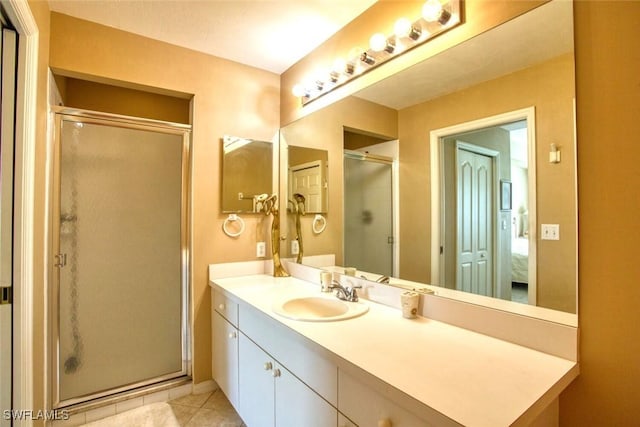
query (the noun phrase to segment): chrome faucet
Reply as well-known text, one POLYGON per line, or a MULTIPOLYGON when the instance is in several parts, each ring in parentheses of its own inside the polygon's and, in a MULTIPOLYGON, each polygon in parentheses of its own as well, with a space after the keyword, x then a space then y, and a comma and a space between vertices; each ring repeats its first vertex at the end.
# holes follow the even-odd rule
POLYGON ((328 288, 332 290, 335 289, 337 298, 347 301, 352 302, 358 302, 358 297, 356 289, 362 288, 362 285, 354 285, 350 287, 346 287, 342 285, 338 282, 334 280, 328 288))

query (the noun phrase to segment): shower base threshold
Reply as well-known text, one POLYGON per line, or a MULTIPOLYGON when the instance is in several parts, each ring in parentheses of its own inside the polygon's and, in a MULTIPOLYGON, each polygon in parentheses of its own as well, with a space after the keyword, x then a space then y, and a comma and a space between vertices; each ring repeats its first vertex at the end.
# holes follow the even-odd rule
MULTIPOLYGON (((58 407, 57 410, 65 410, 71 415, 78 413, 85 412, 103 407, 120 403, 130 400, 146 396, 163 391, 170 390, 187 385, 192 385, 192 378, 189 376, 183 376, 181 377, 172 379, 120 392, 106 396, 71 405, 58 407)), ((190 392, 184 394, 189 394, 190 392)))

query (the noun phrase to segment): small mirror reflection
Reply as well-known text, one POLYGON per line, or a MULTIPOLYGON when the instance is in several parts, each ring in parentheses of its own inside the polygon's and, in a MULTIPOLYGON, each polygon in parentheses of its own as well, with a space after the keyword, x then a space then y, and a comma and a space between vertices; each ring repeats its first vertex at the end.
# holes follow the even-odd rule
POLYGON ((222 185, 222 213, 259 213, 262 209, 259 196, 273 193, 273 180, 274 162, 273 143, 231 136, 225 136, 223 140, 222 185))

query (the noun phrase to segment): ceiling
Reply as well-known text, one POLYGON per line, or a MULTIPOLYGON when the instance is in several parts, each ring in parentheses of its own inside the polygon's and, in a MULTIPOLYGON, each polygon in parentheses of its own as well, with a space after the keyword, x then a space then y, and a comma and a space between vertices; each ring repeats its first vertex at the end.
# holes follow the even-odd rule
POLYGON ((303 57, 372 5, 377 0, 58 0, 49 0, 51 10, 126 31, 281 74, 303 57))

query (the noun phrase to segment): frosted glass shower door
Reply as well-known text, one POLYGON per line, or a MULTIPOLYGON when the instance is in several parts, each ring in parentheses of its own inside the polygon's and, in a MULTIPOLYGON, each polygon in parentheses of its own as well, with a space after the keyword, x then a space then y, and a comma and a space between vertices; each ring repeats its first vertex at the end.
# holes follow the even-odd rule
POLYGON ((392 185, 392 163, 376 161, 361 158, 353 158, 345 154, 344 165, 344 200, 345 206, 344 265, 368 272, 391 276, 393 272, 393 208, 392 185))
POLYGON ((54 203, 54 258, 58 280, 57 402, 60 406, 187 374, 185 335, 186 322, 187 246, 187 203, 188 131, 72 116, 58 116, 57 165, 58 193, 54 203))

